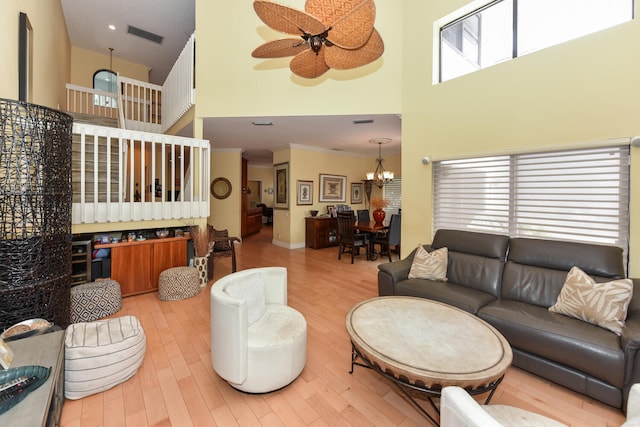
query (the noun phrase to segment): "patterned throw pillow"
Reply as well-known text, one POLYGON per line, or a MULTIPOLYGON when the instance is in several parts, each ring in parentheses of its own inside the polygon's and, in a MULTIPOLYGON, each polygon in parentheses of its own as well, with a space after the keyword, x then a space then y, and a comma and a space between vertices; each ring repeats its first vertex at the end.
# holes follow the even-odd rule
POLYGON ((626 319, 628 306, 633 292, 633 283, 631 279, 620 279, 604 283, 597 283, 578 267, 573 267, 568 274, 562 289, 555 304, 549 308, 549 311, 566 315, 600 326, 620 335, 626 319))
POLYGON ((440 281, 447 282, 446 272, 447 274, 448 249, 445 247, 441 248, 431 252, 426 251, 420 244, 416 251, 411 268, 408 275, 408 278, 416 278, 440 281))

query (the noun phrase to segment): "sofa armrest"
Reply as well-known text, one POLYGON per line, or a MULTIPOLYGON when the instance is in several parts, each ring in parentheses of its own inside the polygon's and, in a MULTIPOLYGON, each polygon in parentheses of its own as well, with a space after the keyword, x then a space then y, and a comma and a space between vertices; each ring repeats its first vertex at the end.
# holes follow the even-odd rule
POLYGON ((640 279, 632 279, 634 283, 634 289, 633 296, 628 308, 627 317, 620 338, 621 347, 624 353, 626 362, 624 379, 623 400, 626 400, 626 396, 630 387, 635 383, 640 382, 640 357, 636 357, 640 349, 640 279))
MULTIPOLYGON (((384 296, 395 295, 395 285, 400 281, 407 279, 413 260, 416 250, 414 249, 406 258, 400 261, 381 264, 378 265, 378 284, 379 296, 384 296)), ((433 250, 430 245, 422 245, 428 252, 433 250)))
POLYGON ((378 288, 380 296, 395 295, 395 286, 399 281, 407 279, 412 264, 412 260, 408 258, 400 261, 382 264, 378 265, 378 288))

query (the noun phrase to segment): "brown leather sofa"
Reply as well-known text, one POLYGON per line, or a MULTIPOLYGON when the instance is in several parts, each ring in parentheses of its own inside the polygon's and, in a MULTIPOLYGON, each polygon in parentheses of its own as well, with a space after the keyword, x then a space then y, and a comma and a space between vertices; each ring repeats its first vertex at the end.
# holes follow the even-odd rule
POLYGON ((549 312, 547 308, 554 304, 570 268, 576 265, 599 282, 625 277, 622 249, 611 246, 522 238, 511 238, 501 235, 452 230, 438 230, 431 245, 423 246, 429 251, 444 247, 448 248, 447 282, 439 282, 422 279, 407 279, 414 253, 401 261, 379 265, 378 279, 379 295, 407 295, 427 298, 453 305, 478 316, 497 328, 511 344, 514 356, 514 365, 611 406, 624 409, 631 385, 640 381, 640 356, 636 356, 640 343, 640 280, 634 279, 634 293, 628 311, 625 327, 620 337, 606 329, 566 316, 549 312))

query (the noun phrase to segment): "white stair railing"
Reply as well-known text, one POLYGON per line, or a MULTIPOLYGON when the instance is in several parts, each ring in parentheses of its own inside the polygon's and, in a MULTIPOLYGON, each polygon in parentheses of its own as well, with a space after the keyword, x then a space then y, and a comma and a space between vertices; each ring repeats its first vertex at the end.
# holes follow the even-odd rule
POLYGON ((174 64, 163 85, 163 89, 162 94, 164 99, 163 114, 163 132, 167 130, 177 122, 195 103, 194 75, 195 69, 195 33, 192 34, 183 50, 174 64))
POLYGON ((74 122, 73 131, 75 144, 73 164, 77 171, 74 175, 74 199, 72 205, 72 224, 82 224, 146 220, 191 219, 209 216, 209 142, 204 140, 112 128, 74 122), (110 179, 116 173, 119 179, 110 179), (127 178, 125 172, 126 168, 130 171, 127 178), (159 189, 155 184, 157 179, 160 184, 159 189))

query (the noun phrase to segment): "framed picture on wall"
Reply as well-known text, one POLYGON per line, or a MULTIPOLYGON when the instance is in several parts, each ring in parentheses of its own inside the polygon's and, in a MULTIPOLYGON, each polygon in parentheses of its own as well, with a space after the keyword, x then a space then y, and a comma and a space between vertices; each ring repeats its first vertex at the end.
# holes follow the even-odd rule
POLYGON ((320 181, 319 202, 346 202, 346 176, 324 174, 320 174, 320 181))
POLYGON ((297 205, 313 205, 313 181, 297 180, 297 205))
POLYGON ((273 207, 276 209, 289 209, 289 162, 274 164, 274 184, 275 190, 273 207))
POLYGON ((351 183, 351 204, 359 204, 363 203, 363 183, 351 183))

